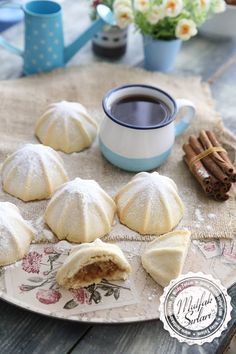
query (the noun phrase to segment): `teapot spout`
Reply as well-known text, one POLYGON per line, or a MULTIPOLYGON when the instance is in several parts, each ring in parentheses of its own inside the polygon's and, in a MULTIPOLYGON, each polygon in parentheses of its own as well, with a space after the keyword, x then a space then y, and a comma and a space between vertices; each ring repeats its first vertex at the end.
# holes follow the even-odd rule
POLYGON ((97 20, 93 22, 91 26, 81 34, 80 34, 78 38, 64 49, 64 62, 66 63, 89 41, 90 40, 91 40, 96 33, 102 30, 103 26, 105 25, 105 21, 101 18, 98 18, 97 20))

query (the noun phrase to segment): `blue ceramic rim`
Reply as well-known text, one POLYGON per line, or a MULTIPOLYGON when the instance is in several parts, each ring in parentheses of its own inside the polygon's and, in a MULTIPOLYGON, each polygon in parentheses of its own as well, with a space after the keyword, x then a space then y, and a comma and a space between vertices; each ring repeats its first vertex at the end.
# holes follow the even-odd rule
POLYGON ((140 130, 148 130, 161 128, 173 122, 176 116, 177 108, 175 100, 166 92, 156 87, 150 85, 138 84, 130 84, 128 85, 123 85, 112 89, 107 92, 103 98, 102 102, 102 106, 105 113, 111 120, 120 125, 123 126, 133 129, 140 130), (128 88, 132 88, 133 87, 138 87, 150 89, 160 92, 169 98, 172 103, 173 103, 174 109, 172 114, 168 117, 167 121, 164 122, 154 126, 149 126, 143 127, 131 125, 122 122, 116 118, 111 114, 107 108, 107 101, 110 96, 115 92, 128 88))
POLYGON ((61 11, 61 5, 58 3, 54 1, 43 0, 35 1, 36 0, 28 2, 22 6, 23 9, 25 13, 31 16, 40 17, 48 17, 57 16, 61 11), (40 3, 49 5, 50 3, 58 9, 56 10, 51 13, 41 13, 32 11, 27 8, 30 4, 31 5, 35 3, 40 3))

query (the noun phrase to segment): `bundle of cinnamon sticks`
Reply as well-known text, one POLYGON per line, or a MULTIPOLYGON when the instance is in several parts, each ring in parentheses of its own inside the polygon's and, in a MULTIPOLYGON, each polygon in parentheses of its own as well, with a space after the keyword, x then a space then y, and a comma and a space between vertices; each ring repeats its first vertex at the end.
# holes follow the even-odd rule
POLYGON ((224 201, 228 199, 229 195, 228 193, 233 183, 236 182, 236 169, 230 160, 226 151, 225 151, 212 131, 208 131, 202 130, 198 138, 192 135, 189 138, 188 143, 184 144, 183 147, 185 154, 183 158, 194 176, 200 184, 206 195, 213 198, 218 201, 224 201))

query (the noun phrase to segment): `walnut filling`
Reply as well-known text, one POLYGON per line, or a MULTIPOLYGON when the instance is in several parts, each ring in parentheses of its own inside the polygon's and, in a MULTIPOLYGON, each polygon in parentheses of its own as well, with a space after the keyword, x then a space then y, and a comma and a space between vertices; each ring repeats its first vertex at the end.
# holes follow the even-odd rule
POLYGON ((66 288, 73 288, 75 289, 83 286, 87 286, 94 283, 99 283, 103 278, 109 280, 115 280, 126 279, 126 270, 118 266, 115 263, 108 259, 103 261, 97 260, 92 263, 85 266, 81 269, 72 277, 65 279, 63 286, 66 288))
POLYGON ((110 260, 106 261, 98 261, 88 265, 84 267, 76 273, 72 279, 72 281, 77 282, 89 282, 94 280, 98 278, 104 278, 112 276, 114 274, 118 271, 118 272, 122 272, 123 270, 118 267, 115 263, 110 260))

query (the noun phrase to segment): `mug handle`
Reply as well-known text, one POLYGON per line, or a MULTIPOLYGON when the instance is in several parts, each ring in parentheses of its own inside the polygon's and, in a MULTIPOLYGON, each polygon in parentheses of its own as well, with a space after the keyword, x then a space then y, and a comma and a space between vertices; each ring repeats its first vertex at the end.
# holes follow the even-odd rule
MULTIPOLYGON (((24 56, 24 51, 14 46, 6 40, 1 36, 0 37, 0 46, 1 46, 10 52, 14 54, 18 55, 22 57, 24 56)), ((22 5, 21 4, 13 3, 9 3, 7 0, 0 5, 0 8, 5 8, 5 7, 9 8, 13 8, 22 9, 22 5)))
POLYGON ((192 120, 195 116, 196 110, 195 106, 190 100, 184 99, 176 99, 177 110, 177 114, 181 109, 181 108, 186 107, 187 109, 187 111, 185 115, 175 126, 175 136, 179 136, 180 135, 187 129, 190 124, 192 120))

